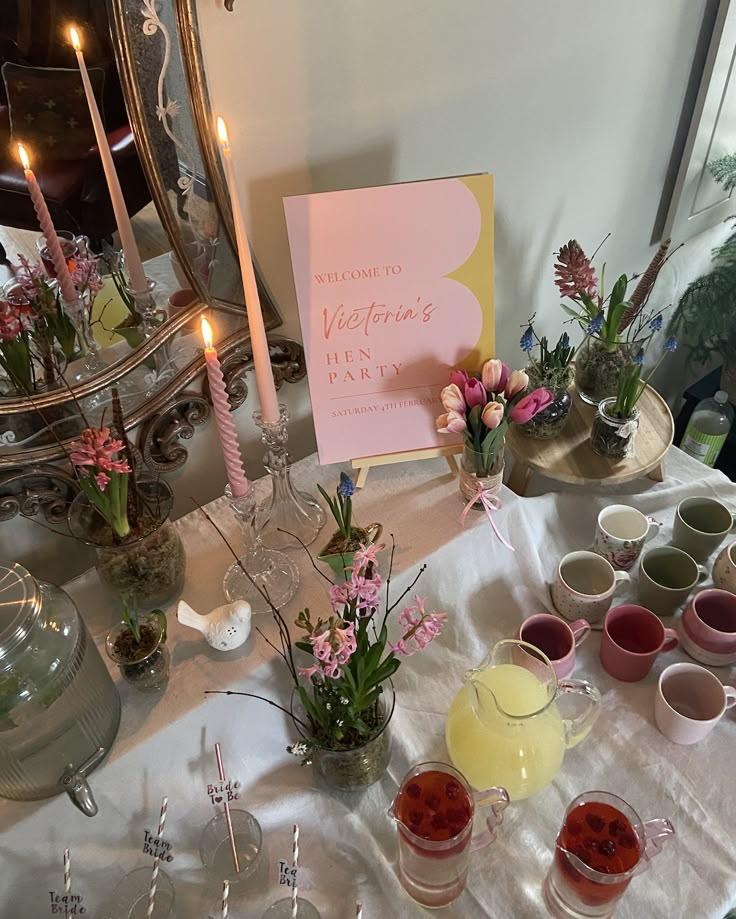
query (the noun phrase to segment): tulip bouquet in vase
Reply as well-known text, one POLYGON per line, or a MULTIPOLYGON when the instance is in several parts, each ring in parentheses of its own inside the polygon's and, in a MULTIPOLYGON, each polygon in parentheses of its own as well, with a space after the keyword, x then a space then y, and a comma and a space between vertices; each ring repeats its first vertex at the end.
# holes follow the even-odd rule
POLYGON ((471 376, 464 370, 451 371, 449 385, 442 390, 441 399, 445 412, 437 419, 436 426, 440 433, 462 434, 464 443, 460 479, 460 492, 464 500, 482 507, 485 502, 482 498, 498 494, 503 475, 505 435, 510 423, 524 425, 551 404, 554 396, 548 389, 541 387, 528 393, 529 377, 524 370, 509 371, 509 366, 496 358, 485 362, 478 377, 471 376))

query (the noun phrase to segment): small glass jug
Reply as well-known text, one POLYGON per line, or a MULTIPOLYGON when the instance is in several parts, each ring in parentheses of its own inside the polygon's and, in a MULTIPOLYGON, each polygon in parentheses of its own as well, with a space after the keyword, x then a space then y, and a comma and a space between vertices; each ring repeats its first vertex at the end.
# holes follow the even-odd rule
POLYGON ((397 824, 399 847, 399 877, 404 888, 415 901, 426 907, 441 908, 453 902, 466 887, 469 852, 488 846, 495 838, 495 829, 503 820, 503 813, 510 800, 504 788, 493 788, 474 794, 463 775, 445 763, 428 762, 416 766, 408 772, 388 813, 397 824), (473 837, 473 820, 476 806, 490 808, 484 831, 473 837))
POLYGON ((599 791, 591 791, 578 796, 567 808, 563 825, 557 838, 553 861, 543 885, 543 895, 550 913, 558 919, 608 919, 634 876, 643 872, 675 832, 669 820, 661 818, 644 822, 627 802, 615 795, 599 791))
POLYGON ((552 781, 561 766, 565 751, 580 742, 589 732, 599 713, 600 693, 592 684, 582 680, 559 680, 548 658, 537 648, 525 641, 503 640, 496 643, 479 667, 468 672, 466 682, 451 704, 446 725, 446 741, 452 762, 467 778, 473 788, 480 789, 496 785, 506 788, 511 800, 525 799, 552 781), (579 711, 573 719, 563 719, 557 705, 563 695, 577 696, 579 711))
POLYGON ((109 751, 118 731, 121 712, 120 697, 95 644, 70 597, 58 587, 36 580, 19 564, 0 565, 0 797, 16 800, 40 800, 66 791, 74 803, 90 817, 98 811, 85 777, 109 751))

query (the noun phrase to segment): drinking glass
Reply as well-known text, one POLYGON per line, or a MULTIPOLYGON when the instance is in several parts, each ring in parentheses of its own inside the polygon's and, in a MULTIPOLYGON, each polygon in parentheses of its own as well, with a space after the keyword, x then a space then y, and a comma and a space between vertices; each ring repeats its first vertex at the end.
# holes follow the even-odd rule
MULTIPOLYGON (((150 867, 139 868, 127 874, 116 887, 106 914, 106 919, 146 919, 150 887, 152 877, 153 861, 150 867)), ((159 868, 153 913, 151 919, 173 919, 175 900, 174 888, 169 876, 159 868)))
POLYGON ((668 819, 655 819, 644 822, 627 802, 615 795, 600 791, 591 791, 578 796, 568 806, 563 824, 556 841, 553 861, 543 885, 544 900, 551 915, 560 919, 609 919, 633 877, 646 869, 651 859, 661 851, 662 846, 676 832, 668 819))
MULTIPOLYGON (((76 257, 78 253, 78 246, 77 241, 73 233, 61 230, 56 232, 58 239, 70 273, 74 270, 76 257)), ((51 278, 56 278, 57 274, 49 250, 46 237, 42 235, 37 238, 36 245, 42 262, 47 275, 51 278)))
MULTIPOLYGON (((291 919, 292 915, 292 909, 291 898, 287 897, 280 900, 271 905, 264 914, 262 919, 291 919)), ((314 905, 301 897, 297 897, 297 914, 300 919, 321 919, 321 915, 314 905)))
POLYGON ((255 874, 262 860, 262 833, 260 825, 253 815, 244 810, 229 808, 240 871, 236 873, 225 812, 218 813, 206 826, 200 840, 200 857, 205 868, 212 877, 220 883, 224 880, 228 880, 232 886, 243 882, 255 874))
POLYGON ((504 788, 494 788, 474 794, 465 778, 458 770, 445 763, 427 762, 415 767, 407 773, 389 813, 397 825, 399 845, 399 878, 405 889, 414 900, 424 906, 434 908, 446 907, 461 894, 466 884, 470 852, 488 846, 495 838, 495 828, 503 821, 503 813, 510 800, 504 788), (485 830, 473 837, 473 821, 476 805, 490 808, 485 830))

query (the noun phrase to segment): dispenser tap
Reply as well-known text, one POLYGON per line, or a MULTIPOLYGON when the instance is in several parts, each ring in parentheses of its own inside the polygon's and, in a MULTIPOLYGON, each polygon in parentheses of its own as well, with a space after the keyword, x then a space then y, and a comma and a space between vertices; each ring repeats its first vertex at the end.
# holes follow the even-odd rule
POLYGON ((98 807, 86 778, 86 773, 96 765, 105 754, 105 749, 101 746, 77 770, 70 764, 61 778, 61 785, 77 808, 87 816, 92 817, 98 813, 98 807))

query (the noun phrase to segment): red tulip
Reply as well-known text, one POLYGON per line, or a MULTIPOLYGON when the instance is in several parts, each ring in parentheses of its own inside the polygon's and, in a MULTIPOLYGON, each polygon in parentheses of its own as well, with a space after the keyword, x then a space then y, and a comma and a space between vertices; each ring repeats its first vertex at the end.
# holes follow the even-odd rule
POLYGON ((497 428, 504 418, 504 406, 497 402, 493 401, 486 404, 480 417, 483 423, 488 429, 493 429, 497 428))
POLYGON ((447 413, 439 416, 436 420, 436 430, 440 433, 462 433, 468 428, 464 416, 454 411, 450 411, 447 413))
POLYGON ((525 371, 521 370, 515 370, 510 373, 507 381, 504 393, 506 397, 507 401, 511 399, 516 395, 525 390, 529 385, 529 378, 525 371))
POLYGON ((453 370, 450 374, 449 382, 458 386, 461 392, 463 393, 465 385, 470 379, 466 371, 462 370, 453 370))
POLYGON ((539 388, 521 398, 511 411, 509 417, 510 421, 519 424, 525 424, 541 411, 550 405, 554 398, 552 392, 544 388, 539 388))
POLYGON ((492 359, 485 362, 482 368, 481 375, 481 379, 484 386, 487 391, 495 393, 502 393, 505 387, 509 374, 509 366, 498 359, 492 359))
POLYGON ((461 388, 457 385, 452 383, 442 389, 440 396, 443 407, 447 412, 454 411, 464 415, 466 406, 464 397, 461 388))

